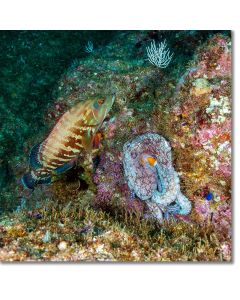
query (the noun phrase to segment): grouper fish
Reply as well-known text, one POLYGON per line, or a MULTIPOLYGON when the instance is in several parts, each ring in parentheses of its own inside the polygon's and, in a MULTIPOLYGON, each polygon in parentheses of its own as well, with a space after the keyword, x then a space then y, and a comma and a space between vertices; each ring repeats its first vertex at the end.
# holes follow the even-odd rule
POLYGON ((84 150, 90 151, 94 143, 94 139, 106 116, 110 110, 115 100, 115 96, 109 96, 104 99, 94 99, 79 103, 68 111, 66 111, 53 128, 47 138, 41 143, 34 146, 31 150, 29 157, 30 172, 24 174, 21 180, 24 187, 32 190, 39 184, 50 184, 53 175, 61 174, 73 167, 80 152, 84 150))

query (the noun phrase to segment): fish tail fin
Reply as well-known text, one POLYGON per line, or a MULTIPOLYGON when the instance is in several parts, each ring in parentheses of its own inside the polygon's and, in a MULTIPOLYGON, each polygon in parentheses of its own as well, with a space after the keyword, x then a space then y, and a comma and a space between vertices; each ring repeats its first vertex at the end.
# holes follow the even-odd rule
POLYGON ((39 144, 37 144, 34 146, 32 148, 29 155, 29 164, 33 170, 36 170, 42 167, 42 162, 40 158, 40 154, 42 145, 41 143, 39 144))
POLYGON ((21 182, 24 187, 28 189, 34 190, 35 187, 39 184, 50 184, 51 182, 51 177, 50 175, 42 178, 40 177, 39 179, 36 175, 35 177, 33 172, 27 172, 29 173, 25 173, 21 179, 21 182))
POLYGON ((22 184, 25 188, 33 190, 37 184, 38 183, 36 177, 35 179, 32 173, 33 172, 27 172, 29 173, 25 173, 21 179, 21 182, 22 184))

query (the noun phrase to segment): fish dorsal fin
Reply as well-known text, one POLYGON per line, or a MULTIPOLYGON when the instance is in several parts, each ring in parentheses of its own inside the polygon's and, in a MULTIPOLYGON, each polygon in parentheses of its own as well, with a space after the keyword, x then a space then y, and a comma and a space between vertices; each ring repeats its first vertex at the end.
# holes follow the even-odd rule
POLYGON ((40 155, 39 155, 40 153, 41 143, 34 145, 31 150, 30 152, 29 159, 29 164, 31 167, 31 168, 35 170, 41 168, 43 166, 42 163, 41 158, 40 160, 40 155))

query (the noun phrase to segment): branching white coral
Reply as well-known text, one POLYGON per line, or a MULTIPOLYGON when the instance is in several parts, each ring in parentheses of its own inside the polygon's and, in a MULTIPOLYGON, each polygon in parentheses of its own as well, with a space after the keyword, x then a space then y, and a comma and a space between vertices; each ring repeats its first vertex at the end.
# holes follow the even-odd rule
POLYGON ((173 55, 173 53, 171 54, 169 49, 165 47, 167 47, 166 40, 163 41, 165 42, 161 42, 157 47, 154 40, 150 43, 152 44, 148 47, 146 47, 148 58, 149 61, 154 65, 160 68, 165 68, 168 66, 172 59, 173 55))
POLYGON ((87 45, 85 47, 85 52, 90 53, 92 53, 94 49, 93 44, 91 41, 88 41, 87 45))

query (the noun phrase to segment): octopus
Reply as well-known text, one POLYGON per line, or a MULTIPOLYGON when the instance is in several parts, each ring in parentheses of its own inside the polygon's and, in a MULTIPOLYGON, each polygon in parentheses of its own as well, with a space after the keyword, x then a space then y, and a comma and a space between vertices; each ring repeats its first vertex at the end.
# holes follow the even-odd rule
POLYGON ((186 196, 183 195, 180 189, 180 183, 178 174, 175 170, 172 163, 171 147, 168 141, 163 137, 155 133, 146 133, 135 138, 134 140, 126 142, 123 147, 123 158, 124 176, 132 195, 136 196, 143 201, 145 201, 149 210, 151 216, 162 222, 165 218, 169 218, 170 215, 188 215, 191 210, 191 203, 186 196))

